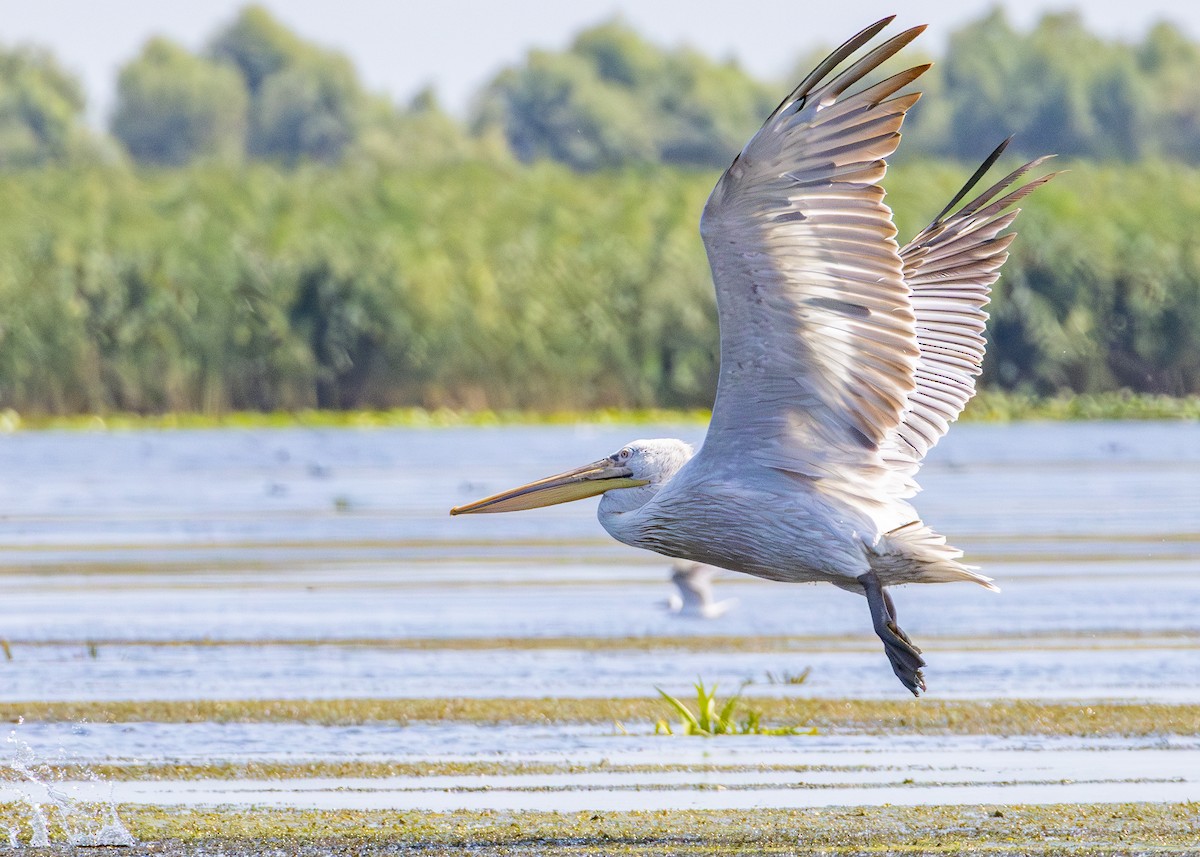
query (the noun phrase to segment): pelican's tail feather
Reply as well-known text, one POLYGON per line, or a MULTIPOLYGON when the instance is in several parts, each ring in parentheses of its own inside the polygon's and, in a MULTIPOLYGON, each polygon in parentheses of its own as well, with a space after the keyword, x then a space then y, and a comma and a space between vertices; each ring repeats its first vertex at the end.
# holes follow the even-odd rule
POLYGON ((880 538, 871 564, 884 585, 914 583, 973 582, 995 592, 1000 590, 990 578, 978 573, 977 568, 960 562, 964 551, 947 544, 945 537, 929 528, 923 522, 916 520, 890 531, 880 538))

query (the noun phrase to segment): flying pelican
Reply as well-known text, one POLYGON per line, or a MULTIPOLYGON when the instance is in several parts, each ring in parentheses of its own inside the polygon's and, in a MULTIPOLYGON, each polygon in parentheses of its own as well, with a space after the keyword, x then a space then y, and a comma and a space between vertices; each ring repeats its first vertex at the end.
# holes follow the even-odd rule
POLYGON ((683 560, 676 560, 672 567, 671 580, 678 589, 678 593, 672 593, 665 603, 668 611, 680 617, 691 618, 714 619, 724 614, 738 603, 738 598, 733 598, 717 601, 713 597, 712 580, 719 569, 701 563, 683 560))
POLYGON ((1011 207, 1054 174, 1012 187, 1044 158, 1027 163, 956 210, 1005 148, 1001 143, 931 224, 901 249, 880 182, 899 141, 902 120, 921 94, 897 94, 930 67, 922 64, 875 83, 851 89, 925 29, 912 28, 851 59, 892 21, 889 17, 859 32, 820 63, 772 113, 718 181, 702 212, 701 230, 714 280, 720 321, 720 374, 710 425, 701 450, 674 439, 636 440, 601 460, 457 508, 451 514, 526 510, 601 494, 598 519, 611 536, 632 546, 778 581, 827 582, 866 597, 873 625, 897 678, 915 695, 925 688, 921 650, 901 631, 887 587, 899 584, 969 581, 995 591, 992 581, 961 561, 962 553, 921 521, 908 499, 918 491, 914 477, 924 458, 971 398, 984 353, 985 304, 1015 233, 1004 233, 1019 213, 1011 207))

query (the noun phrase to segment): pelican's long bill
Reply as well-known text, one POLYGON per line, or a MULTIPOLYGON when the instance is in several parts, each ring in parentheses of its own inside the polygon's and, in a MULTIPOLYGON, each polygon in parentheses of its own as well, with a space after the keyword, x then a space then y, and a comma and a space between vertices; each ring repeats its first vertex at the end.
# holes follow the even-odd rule
POLYGON ((629 468, 608 457, 578 468, 450 509, 450 515, 477 513, 495 513, 526 510, 583 499, 603 493, 611 489, 635 487, 648 484, 647 480, 633 478, 629 468))

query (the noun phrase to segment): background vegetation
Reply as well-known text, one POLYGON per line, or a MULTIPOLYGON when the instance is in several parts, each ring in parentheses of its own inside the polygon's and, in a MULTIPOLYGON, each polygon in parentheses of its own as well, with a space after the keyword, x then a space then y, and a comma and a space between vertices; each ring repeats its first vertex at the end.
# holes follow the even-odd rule
MULTIPOLYGON (((703 407, 710 403, 717 372, 715 307, 696 220, 716 176, 785 90, 688 50, 662 50, 617 21, 594 27, 560 53, 536 51, 484 87, 467 122, 449 117, 429 91, 398 107, 364 90, 346 58, 301 40, 260 9, 250 6, 197 53, 156 38, 122 69, 109 135, 85 126, 82 90, 53 57, 32 48, 0 49, 0 405, 26 413, 443 406, 486 408, 703 407)), ((1063 153, 1071 170, 1031 199, 994 301, 985 386, 1023 394, 1200 391, 1200 77, 1200 47, 1164 23, 1136 43, 1107 42, 1089 34, 1074 15, 1049 16, 1030 32, 1015 31, 998 11, 956 33, 930 75, 887 186, 903 237, 914 234, 954 192, 982 153, 1013 131, 1020 154, 1063 153)))

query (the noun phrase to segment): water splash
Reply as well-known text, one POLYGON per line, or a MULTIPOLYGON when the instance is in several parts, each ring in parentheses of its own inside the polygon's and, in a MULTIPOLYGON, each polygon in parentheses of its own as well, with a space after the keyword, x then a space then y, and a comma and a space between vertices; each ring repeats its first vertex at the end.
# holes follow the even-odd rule
POLYGON ((50 847, 50 841, 47 821, 42 811, 41 806, 30 798, 26 798, 31 811, 31 819, 32 833, 29 844, 33 847, 50 847))
MULTIPOLYGON (((31 836, 29 842, 30 847, 47 847, 51 846, 50 825, 42 806, 50 807, 68 845, 78 847, 115 846, 133 846, 137 841, 119 819, 113 798, 101 803, 79 801, 60 787, 61 775, 45 762, 39 761, 32 747, 12 730, 6 740, 15 750, 7 769, 17 775, 15 786, 21 791, 30 811, 31 836)), ((10 826, 8 833, 10 847, 19 847, 18 831, 10 826)), ((97 783, 103 782, 94 772, 86 770, 87 779, 97 783)), ((60 749, 60 762, 66 762, 66 752, 60 749)))

